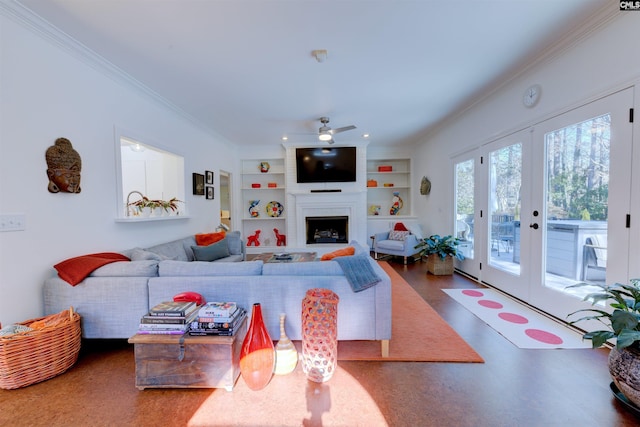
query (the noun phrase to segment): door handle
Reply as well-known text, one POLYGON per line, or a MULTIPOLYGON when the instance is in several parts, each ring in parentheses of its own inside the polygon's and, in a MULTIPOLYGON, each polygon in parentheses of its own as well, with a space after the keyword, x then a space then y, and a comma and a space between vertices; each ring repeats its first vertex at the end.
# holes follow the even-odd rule
POLYGON ((539 227, 540 226, 536 223, 531 223, 529 227, 535 229, 533 230, 537 230, 539 227))

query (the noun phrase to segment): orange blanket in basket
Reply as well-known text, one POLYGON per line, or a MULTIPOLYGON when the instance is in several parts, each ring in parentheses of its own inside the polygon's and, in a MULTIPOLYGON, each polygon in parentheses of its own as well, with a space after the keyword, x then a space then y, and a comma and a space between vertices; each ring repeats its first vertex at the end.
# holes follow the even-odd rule
POLYGON ((130 259, 122 254, 110 252, 100 253, 85 255, 68 259, 53 266, 58 272, 59 277, 73 286, 77 285, 92 272, 98 268, 107 264, 119 261, 130 261, 130 259))

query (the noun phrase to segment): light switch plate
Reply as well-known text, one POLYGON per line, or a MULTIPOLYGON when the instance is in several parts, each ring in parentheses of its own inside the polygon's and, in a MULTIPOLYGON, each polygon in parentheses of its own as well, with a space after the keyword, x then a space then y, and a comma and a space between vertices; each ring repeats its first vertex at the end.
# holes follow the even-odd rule
POLYGON ((26 214, 0 214, 0 232, 15 231, 21 231, 25 230, 26 226, 26 214))

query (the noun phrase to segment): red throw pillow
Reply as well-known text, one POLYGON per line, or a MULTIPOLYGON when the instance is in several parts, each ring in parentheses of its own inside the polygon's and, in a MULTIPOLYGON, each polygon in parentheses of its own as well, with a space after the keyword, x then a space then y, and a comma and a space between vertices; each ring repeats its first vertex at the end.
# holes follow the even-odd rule
POLYGON ((208 246, 212 244, 222 240, 225 236, 225 231, 220 231, 222 232, 204 233, 195 235, 196 244, 199 246, 208 246))
POLYGON ((394 227, 394 231, 409 231, 405 226, 403 223, 399 222, 397 223, 396 223, 394 227))
POLYGON ((322 261, 332 260, 333 258, 341 256, 349 256, 354 255, 355 251, 355 247, 351 246, 349 246, 344 248, 336 250, 332 252, 324 254, 321 258, 322 261))
POLYGON ((107 264, 118 261, 130 261, 130 259, 122 254, 109 252, 105 253, 99 253, 81 256, 65 260, 53 266, 58 272, 59 277, 73 286, 77 285, 92 272, 98 268, 107 264))

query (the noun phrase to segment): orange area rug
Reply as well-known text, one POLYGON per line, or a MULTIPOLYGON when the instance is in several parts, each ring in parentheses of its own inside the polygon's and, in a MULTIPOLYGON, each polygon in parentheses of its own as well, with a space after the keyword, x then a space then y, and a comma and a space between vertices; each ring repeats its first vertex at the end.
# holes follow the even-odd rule
MULTIPOLYGON (((392 285, 393 313, 392 338, 390 342, 390 357, 383 359, 379 342, 361 341, 340 341, 338 345, 338 365, 332 378, 325 383, 315 383, 306 379, 300 361, 291 374, 282 376, 274 375, 264 390, 250 391, 243 379, 239 378, 232 392, 227 392, 222 389, 212 390, 211 394, 190 417, 187 426, 194 427, 214 425, 271 426, 380 426, 399 425, 390 421, 381 409, 388 406, 388 393, 394 393, 389 388, 352 375, 348 361, 404 362, 484 362, 482 358, 451 328, 396 271, 385 262, 380 262, 381 267, 391 276, 392 285)), ((417 420, 405 421, 402 425, 421 425, 417 420)), ((296 345, 300 353, 300 341, 295 341, 296 345)), ((144 394, 158 392, 144 390, 144 394)), ((377 370, 372 364, 372 373, 377 370)))
POLYGON ((387 262, 378 262, 392 280, 392 336, 388 358, 382 358, 380 341, 340 341, 338 345, 338 360, 389 361, 446 362, 460 362, 483 363, 483 359, 461 338, 387 262))

